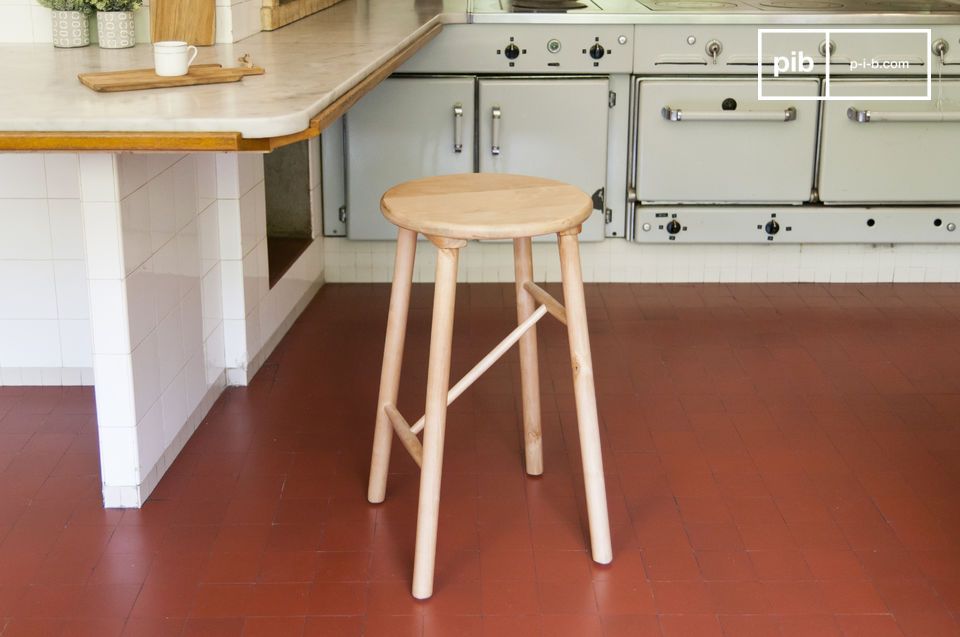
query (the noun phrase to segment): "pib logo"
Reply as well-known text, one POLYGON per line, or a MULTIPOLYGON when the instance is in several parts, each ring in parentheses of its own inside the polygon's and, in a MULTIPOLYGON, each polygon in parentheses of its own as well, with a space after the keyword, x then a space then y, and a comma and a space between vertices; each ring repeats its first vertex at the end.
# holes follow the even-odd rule
POLYGON ((774 56, 772 60, 773 62, 773 77, 780 77, 781 73, 809 73, 813 71, 814 67, 814 61, 812 57, 805 54, 801 49, 797 51, 791 51, 789 55, 785 56, 774 56))

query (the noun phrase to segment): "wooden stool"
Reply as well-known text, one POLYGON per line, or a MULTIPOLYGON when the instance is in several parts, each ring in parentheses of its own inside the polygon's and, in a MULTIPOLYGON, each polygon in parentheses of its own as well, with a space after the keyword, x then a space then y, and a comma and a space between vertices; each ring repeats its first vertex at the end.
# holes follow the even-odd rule
POLYGON ((412 596, 422 599, 432 596, 446 413, 447 407, 519 340, 526 470, 532 476, 543 472, 541 436, 536 322, 548 312, 567 325, 570 350, 593 560, 606 565, 612 558, 597 412, 578 240, 581 225, 593 211, 592 199, 578 189, 556 181, 525 176, 481 173, 433 177, 406 182, 387 191, 380 202, 383 213, 399 230, 380 384, 368 495, 371 504, 384 501, 393 431, 421 469, 412 596), (459 250, 470 239, 513 239, 514 247, 518 326, 449 391, 451 347, 459 250), (425 415, 411 427, 396 408, 417 238, 421 232, 438 248, 427 383, 425 415), (532 281, 532 235, 558 234, 565 307, 532 281), (424 431, 422 447, 416 434, 424 431))

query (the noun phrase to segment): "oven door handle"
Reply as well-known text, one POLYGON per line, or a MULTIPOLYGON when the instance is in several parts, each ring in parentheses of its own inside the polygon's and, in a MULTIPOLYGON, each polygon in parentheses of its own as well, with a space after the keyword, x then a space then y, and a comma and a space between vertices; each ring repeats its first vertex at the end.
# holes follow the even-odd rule
POLYGON ((501 153, 500 142, 500 125, 502 114, 501 108, 497 105, 492 107, 491 118, 491 154, 498 157, 501 153))
POLYGON ((892 111, 873 111, 866 109, 858 109, 850 106, 847 110, 847 117, 852 121, 860 124, 887 122, 910 123, 949 122, 960 122, 960 112, 927 112, 919 111, 915 112, 905 111, 900 112, 892 111))
POLYGON ((463 108, 462 104, 458 102, 453 106, 454 120, 454 153, 461 153, 463 149, 462 135, 463 129, 463 108))
POLYGON ((692 121, 715 121, 720 122, 724 121, 737 122, 789 122, 797 119, 797 109, 791 106, 781 110, 759 111, 739 111, 735 110, 723 111, 690 111, 682 109, 675 109, 665 105, 661 110, 662 117, 666 120, 671 122, 692 121))

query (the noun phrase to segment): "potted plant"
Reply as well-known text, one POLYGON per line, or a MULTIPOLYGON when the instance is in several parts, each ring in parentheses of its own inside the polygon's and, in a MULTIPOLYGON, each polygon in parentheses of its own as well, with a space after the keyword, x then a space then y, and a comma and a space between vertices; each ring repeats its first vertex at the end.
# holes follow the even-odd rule
POLYGON ((87 0, 97 12, 98 41, 101 48, 127 48, 135 45, 135 34, 134 11, 142 7, 142 0, 87 0))
POLYGON ((53 46, 63 48, 82 47, 90 44, 89 24, 87 16, 92 10, 85 0, 38 0, 41 5, 51 9, 53 46))

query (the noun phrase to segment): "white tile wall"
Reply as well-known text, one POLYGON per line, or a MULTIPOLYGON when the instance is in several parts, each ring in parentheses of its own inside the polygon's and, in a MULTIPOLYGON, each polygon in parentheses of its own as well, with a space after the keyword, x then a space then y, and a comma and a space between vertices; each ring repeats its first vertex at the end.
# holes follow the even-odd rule
MULTIPOLYGON (((960 245, 946 245, 637 245, 618 238, 581 245, 584 280, 595 282, 953 282, 960 280, 960 245)), ((389 282, 392 274, 395 243, 391 242, 359 242, 327 237, 324 246, 324 278, 331 282, 389 282)), ((512 249, 509 243, 471 243, 461 253, 460 280, 471 282, 509 282, 513 280, 512 249)), ((560 273, 556 247, 551 243, 536 243, 534 247, 534 267, 536 281, 558 281, 560 273)), ((436 252, 430 243, 420 241, 418 245, 414 281, 433 281, 436 252)))
POLYGON ((0 384, 92 384, 92 364, 90 332, 82 217, 81 219, 79 162, 77 153, 19 154, 0 154, 0 258, 0 321, 4 321, 0 342, 0 384))

